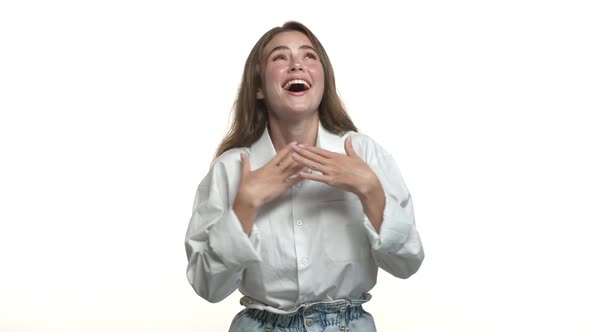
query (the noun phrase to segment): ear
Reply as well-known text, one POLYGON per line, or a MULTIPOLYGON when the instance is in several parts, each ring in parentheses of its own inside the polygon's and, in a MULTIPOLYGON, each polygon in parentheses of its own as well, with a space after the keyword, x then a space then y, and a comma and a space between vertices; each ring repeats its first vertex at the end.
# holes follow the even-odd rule
POLYGON ((256 97, 258 100, 262 100, 264 99, 264 95, 262 91, 262 89, 258 88, 256 93, 256 97))

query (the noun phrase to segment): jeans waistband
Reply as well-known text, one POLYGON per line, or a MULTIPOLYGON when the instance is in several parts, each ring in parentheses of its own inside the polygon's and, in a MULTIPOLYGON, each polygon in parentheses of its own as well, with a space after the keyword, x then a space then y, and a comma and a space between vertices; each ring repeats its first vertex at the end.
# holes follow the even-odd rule
POLYGON ((339 326, 341 331, 345 331, 350 322, 369 314, 362 307, 362 300, 336 300, 338 301, 310 303, 298 307, 296 311, 285 314, 279 314, 265 310, 250 308, 244 309, 241 314, 259 323, 261 328, 264 327, 264 331, 273 331, 277 327, 285 329, 289 331, 307 331, 307 328, 311 328, 317 324, 323 330, 326 326, 331 325, 339 326))
POLYGON ((371 299, 371 295, 368 293, 364 293, 362 299, 342 299, 330 301, 323 301, 303 303, 290 310, 285 310, 272 307, 257 301, 247 296, 242 297, 239 303, 250 309, 254 309, 261 310, 281 315, 289 315, 296 314, 300 312, 317 312, 330 313, 342 311, 342 308, 362 306, 361 305, 367 302, 371 299))

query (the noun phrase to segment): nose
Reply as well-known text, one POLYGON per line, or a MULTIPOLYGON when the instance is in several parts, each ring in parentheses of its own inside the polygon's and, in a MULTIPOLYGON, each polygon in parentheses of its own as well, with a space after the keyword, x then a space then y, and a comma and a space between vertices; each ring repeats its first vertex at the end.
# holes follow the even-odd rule
POLYGON ((300 62, 298 61, 293 61, 290 65, 289 71, 291 72, 298 71, 303 71, 303 68, 300 62))

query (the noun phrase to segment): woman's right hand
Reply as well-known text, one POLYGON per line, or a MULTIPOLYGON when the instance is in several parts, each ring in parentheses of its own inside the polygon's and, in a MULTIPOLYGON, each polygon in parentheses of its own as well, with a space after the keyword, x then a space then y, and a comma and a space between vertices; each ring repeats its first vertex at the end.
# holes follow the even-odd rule
POLYGON ((264 205, 277 197, 286 190, 304 179, 298 176, 299 171, 304 171, 305 167, 291 158, 291 153, 294 152, 294 146, 298 143, 292 142, 284 147, 265 165, 255 171, 251 171, 250 160, 246 153, 241 153, 241 175, 239 188, 232 208, 242 225, 246 234, 250 235, 256 215, 257 210, 264 205))

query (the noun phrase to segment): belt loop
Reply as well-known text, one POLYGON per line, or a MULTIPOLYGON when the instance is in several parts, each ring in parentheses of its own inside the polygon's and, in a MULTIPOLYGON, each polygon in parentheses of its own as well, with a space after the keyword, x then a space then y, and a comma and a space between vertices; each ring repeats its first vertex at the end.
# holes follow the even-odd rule
POLYGON ((340 318, 340 328, 339 326, 340 331, 346 331, 346 312, 348 308, 349 304, 348 302, 340 307, 339 320, 340 318))
POLYGON ((270 320, 268 320, 265 325, 265 330, 263 331, 268 332, 272 332, 272 325, 270 320))

